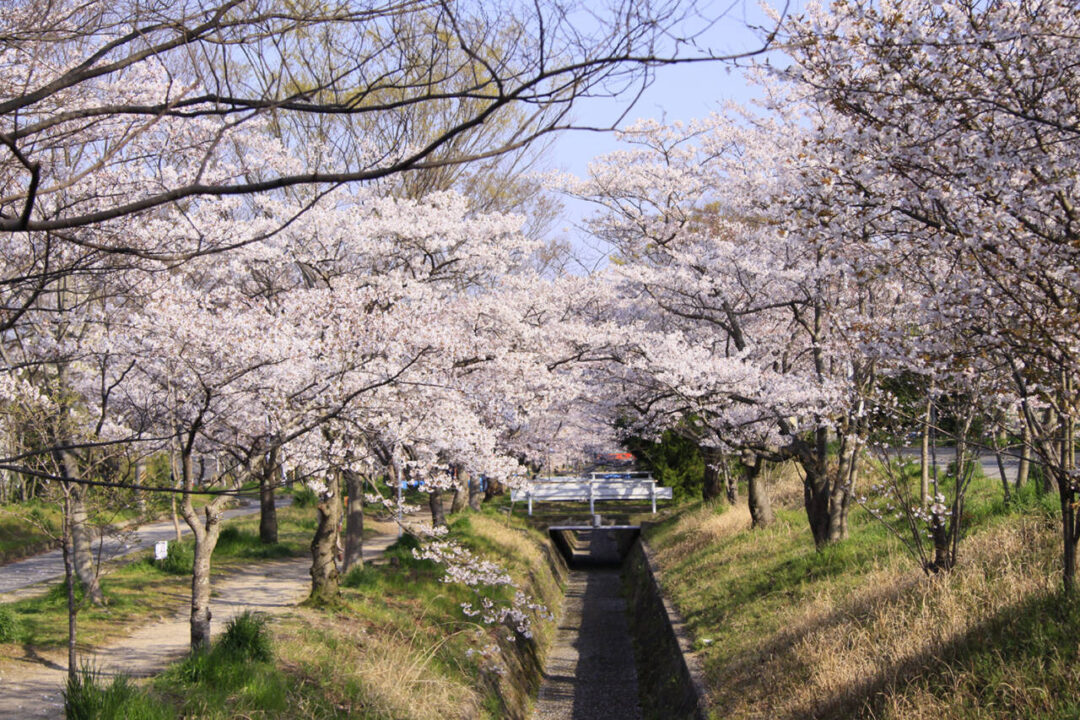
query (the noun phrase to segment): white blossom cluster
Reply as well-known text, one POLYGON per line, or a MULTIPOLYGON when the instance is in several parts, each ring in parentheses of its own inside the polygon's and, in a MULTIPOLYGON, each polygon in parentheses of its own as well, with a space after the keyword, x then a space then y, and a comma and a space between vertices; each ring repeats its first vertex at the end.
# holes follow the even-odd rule
POLYGON ((462 602, 461 609, 466 616, 476 618, 485 625, 506 624, 524 638, 532 638, 531 617, 552 618, 546 607, 529 599, 525 593, 497 563, 482 559, 452 540, 438 540, 430 542, 412 552, 415 558, 437 562, 444 570, 443 582, 458 583, 477 591, 478 600, 462 602), (514 587, 515 593, 510 605, 500 605, 480 593, 484 587, 496 587, 500 586, 514 587))

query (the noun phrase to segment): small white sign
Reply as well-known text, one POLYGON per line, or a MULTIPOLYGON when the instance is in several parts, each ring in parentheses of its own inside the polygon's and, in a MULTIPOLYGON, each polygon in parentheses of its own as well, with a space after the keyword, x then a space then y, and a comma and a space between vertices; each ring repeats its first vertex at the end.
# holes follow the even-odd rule
POLYGON ((168 541, 165 540, 155 542, 155 560, 166 560, 168 553, 168 541))

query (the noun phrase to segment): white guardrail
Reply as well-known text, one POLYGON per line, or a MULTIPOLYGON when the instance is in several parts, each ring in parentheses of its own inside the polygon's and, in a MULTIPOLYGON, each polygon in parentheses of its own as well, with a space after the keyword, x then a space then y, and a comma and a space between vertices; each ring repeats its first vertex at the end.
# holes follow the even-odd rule
POLYGON ((672 489, 668 487, 659 487, 649 473, 630 472, 626 473, 593 473, 588 477, 557 477, 537 479, 528 484, 525 488, 512 490, 510 499, 515 502, 525 499, 528 503, 528 515, 532 515, 534 500, 544 502, 590 502, 590 514, 595 514, 594 503, 598 500, 650 500, 655 515, 657 500, 672 500, 672 489))

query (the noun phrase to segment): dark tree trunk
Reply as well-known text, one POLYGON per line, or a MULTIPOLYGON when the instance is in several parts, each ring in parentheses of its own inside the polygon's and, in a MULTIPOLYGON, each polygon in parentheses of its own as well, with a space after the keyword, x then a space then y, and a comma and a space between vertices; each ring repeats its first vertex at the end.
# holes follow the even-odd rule
MULTIPOLYGON (((1075 597, 1076 573, 1076 552, 1077 544, 1080 539, 1080 519, 1077 514, 1077 487, 1073 475, 1075 468, 1075 426, 1071 415, 1063 415, 1059 417, 1059 427, 1060 447, 1054 474, 1058 490, 1062 514, 1063 548, 1063 589, 1066 596, 1070 598, 1075 597)), ((1062 377, 1062 393, 1066 398, 1072 395, 1072 378, 1062 377)), ((1044 467, 1043 471, 1044 477, 1052 474, 1044 467)))
POLYGON ((346 486, 345 492, 347 501, 346 510, 345 535, 343 565, 343 572, 347 572, 355 567, 363 567, 363 526, 364 522, 363 501, 363 494, 364 478, 359 474, 353 471, 344 471, 346 486))
POLYGON ((829 470, 827 458, 828 429, 820 428, 815 432, 813 446, 798 440, 792 447, 804 474, 804 505, 815 546, 820 549, 832 542, 843 539, 847 532, 847 516, 850 505, 851 490, 856 479, 859 445, 847 432, 841 438, 837 470, 834 476, 829 470))
POLYGON ((829 495, 826 480, 816 472, 808 472, 804 485, 804 503, 814 543, 820 549, 828 543, 829 516, 829 495))
POLYGON ((1073 597, 1075 593, 1076 559, 1076 550, 1078 535, 1075 494, 1071 489, 1061 492, 1063 547, 1063 587, 1065 594, 1069 597, 1073 597))
POLYGON ((771 524, 774 518, 770 503, 761 474, 763 463, 760 458, 752 457, 745 457, 744 462, 747 468, 748 494, 748 504, 752 520, 752 528, 763 528, 771 524))
POLYGON ((210 578, 212 554, 220 531, 220 514, 216 512, 206 513, 206 519, 201 532, 195 534, 195 542, 192 585, 190 632, 191 647, 193 651, 208 651, 210 646, 212 613, 210 609, 211 593, 211 583, 210 578))
POLYGON ((1025 420, 1021 430, 1021 443, 1019 464, 1015 483, 1015 487, 1019 488, 1026 485, 1028 481, 1030 472, 1031 452, 1031 440, 1030 431, 1025 420))
MULTIPOLYGON (((171 517, 174 528, 175 542, 180 543, 182 539, 182 532, 180 523, 181 511, 178 505, 177 493, 170 493, 171 517)), ((179 462, 179 451, 174 449, 170 458, 170 463, 174 488, 178 490, 183 488, 183 474, 179 462)))
POLYGON ((1011 493, 1003 456, 1003 450, 1007 441, 1004 430, 995 434, 994 443, 995 457, 1003 489, 1003 500, 1006 505, 1011 504, 1011 493))
POLYGON ((339 527, 341 518, 341 503, 338 472, 329 472, 326 478, 326 490, 320 498, 317 508, 318 521, 311 548, 313 562, 310 572, 312 579, 312 589, 309 599, 318 602, 329 601, 337 598, 339 576, 336 559, 339 527))
POLYGON ((932 399, 927 401, 926 412, 922 423, 921 434, 920 459, 920 502, 924 505, 930 505, 930 439, 932 404, 932 399))
MULTIPOLYGON (((145 486, 146 474, 145 462, 141 460, 135 462, 134 471, 134 479, 136 486, 142 487, 145 486)), ((137 509, 140 516, 145 516, 147 512, 147 491, 139 489, 135 491, 136 497, 137 509)))
POLYGON ((78 608, 75 596, 75 588, 76 576, 74 566, 74 546, 72 532, 71 486, 65 489, 64 498, 62 538, 63 557, 67 590, 68 630, 68 679, 74 679, 77 675, 77 658, 76 649, 78 608))
MULTIPOLYGON (((1054 473, 1045 463, 1050 462, 1057 466, 1060 460, 1057 454, 1048 448, 1043 452, 1044 466, 1040 468, 1040 473, 1042 485, 1042 492, 1049 493, 1054 490, 1055 482, 1054 473)), ((1043 415, 1043 428, 1051 428, 1057 418, 1052 408, 1045 408, 1043 415)))
POLYGON ((494 498, 505 493, 505 489, 501 482, 489 479, 486 482, 483 501, 488 502, 494 498))
POLYGON ((261 544, 274 544, 278 542, 278 526, 274 493, 277 482, 278 466, 278 449, 274 447, 263 459, 259 480, 260 484, 260 521, 259 530, 261 544))
POLYGON ((436 488, 431 490, 429 497, 429 506, 431 514, 433 527, 446 527, 447 525, 443 503, 443 494, 441 489, 436 488))
POLYGON ((75 570, 86 595, 94 605, 103 605, 104 599, 95 568, 92 531, 89 526, 88 515, 85 504, 85 488, 74 488, 71 493, 72 513, 71 519, 75 570))
POLYGON ((952 565, 946 519, 941 515, 935 514, 931 515, 930 533, 934 548, 934 560, 932 568, 935 571, 950 570, 952 565))
POLYGON ((736 476, 731 471, 726 458, 721 465, 721 469, 723 474, 726 494, 728 502, 733 505, 737 503, 738 499, 738 481, 736 476))
POLYGON ((830 527, 830 504, 832 495, 826 461, 828 432, 826 428, 819 428, 815 431, 812 444, 799 439, 793 440, 792 450, 804 472, 804 506, 815 546, 819 549, 828 544, 830 527))
POLYGON ((831 482, 832 487, 829 500, 829 518, 828 541, 835 542, 848 538, 848 526, 847 521, 851 498, 857 477, 860 443, 854 438, 846 434, 841 440, 839 452, 837 473, 831 482))
POLYGON ((211 560, 221 529, 221 507, 225 496, 219 496, 212 499, 198 511, 193 507, 191 494, 194 484, 191 453, 189 447, 181 455, 179 463, 184 492, 181 505, 182 514, 192 532, 194 541, 194 561, 193 566, 190 623, 191 652, 205 652, 210 648, 212 614, 210 609, 211 593, 211 560))
POLYGON ((478 512, 481 510, 481 506, 484 496, 483 490, 481 488, 481 483, 478 479, 474 479, 467 471, 461 471, 461 474, 464 475, 468 483, 468 504, 471 509, 478 512))
MULTIPOLYGON (((92 532, 89 526, 88 515, 85 503, 86 488, 76 483, 69 483, 68 496, 72 542, 72 556, 75 572, 87 598, 95 605, 103 605, 104 599, 95 568, 92 532)), ((60 451, 60 459, 64 475, 75 480, 79 474, 78 462, 70 451, 60 451)))
POLYGON ((464 510, 468 503, 469 495, 469 473, 459 466, 454 466, 454 492, 452 498, 450 513, 456 514, 464 510))
POLYGON ((468 496, 467 489, 462 488, 460 485, 455 485, 454 494, 453 492, 450 514, 456 514, 460 512, 466 507, 468 496))
POLYGON ((703 447, 702 452, 704 463, 703 485, 702 492, 703 499, 707 501, 720 497, 725 497, 725 483, 723 477, 725 468, 720 467, 727 462, 721 452, 717 448, 703 447))

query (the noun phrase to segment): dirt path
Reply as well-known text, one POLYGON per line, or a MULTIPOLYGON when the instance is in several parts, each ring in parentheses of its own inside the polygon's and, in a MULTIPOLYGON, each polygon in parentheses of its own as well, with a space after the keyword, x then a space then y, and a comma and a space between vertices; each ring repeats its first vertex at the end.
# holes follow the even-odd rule
MULTIPOLYGON (((310 592, 310 557, 280 561, 256 563, 245 569, 233 572, 215 583, 211 609, 215 634, 223 630, 227 620, 247 609, 277 616, 288 613, 310 592)), ((66 651, 59 650, 41 654, 28 650, 22 657, 0 660, 0 718, 63 718, 62 689, 66 680, 66 651)), ((189 607, 185 604, 171 617, 162 617, 144 626, 129 636, 93 651, 80 653, 80 661, 92 662, 106 677, 120 672, 136 677, 155 674, 187 652, 189 645, 189 607)), ((376 560, 396 538, 396 526, 386 523, 378 536, 364 539, 364 561, 376 560)))

